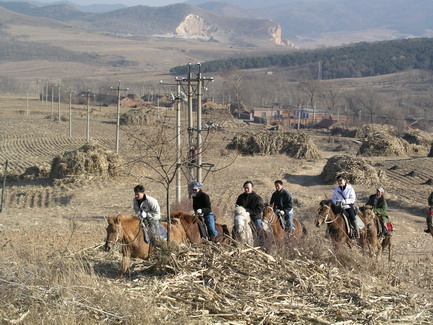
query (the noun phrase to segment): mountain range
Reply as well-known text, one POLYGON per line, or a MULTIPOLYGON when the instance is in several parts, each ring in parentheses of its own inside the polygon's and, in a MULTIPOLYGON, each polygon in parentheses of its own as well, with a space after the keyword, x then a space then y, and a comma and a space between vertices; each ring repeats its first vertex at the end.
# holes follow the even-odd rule
POLYGON ((58 4, 39 6, 30 3, 16 2, 0 2, 0 6, 12 11, 25 15, 52 19, 64 22, 74 27, 90 32, 94 32, 134 39, 146 39, 150 37, 190 39, 195 39, 238 46, 261 46, 280 45, 291 46, 290 42, 285 41, 281 37, 282 32, 280 26, 271 20, 245 17, 229 17, 198 7, 183 3, 160 7, 136 6, 123 8, 106 12, 95 13, 82 11, 69 4, 58 4))
POLYGON ((177 4, 160 7, 113 5, 78 5, 71 2, 59 2, 47 5, 36 2, 0 2, 1 7, 27 15, 55 19, 91 31, 127 35, 137 38, 143 38, 155 36, 162 37, 193 38, 236 45, 247 46, 271 44, 288 45, 296 44, 302 47, 312 47, 341 44, 359 41, 369 41, 418 37, 433 37, 433 0, 365 0, 361 1, 345 0, 234 0, 228 2, 220 1, 190 0, 177 4))

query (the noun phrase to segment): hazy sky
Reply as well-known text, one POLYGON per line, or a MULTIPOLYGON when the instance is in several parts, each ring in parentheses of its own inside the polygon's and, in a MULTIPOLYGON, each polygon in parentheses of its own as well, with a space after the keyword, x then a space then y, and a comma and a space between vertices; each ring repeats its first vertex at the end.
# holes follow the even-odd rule
POLYGON ((70 0, 71 2, 76 3, 81 5, 98 4, 123 4, 128 6, 143 5, 156 7, 163 6, 171 4, 184 2, 186 0, 70 0))

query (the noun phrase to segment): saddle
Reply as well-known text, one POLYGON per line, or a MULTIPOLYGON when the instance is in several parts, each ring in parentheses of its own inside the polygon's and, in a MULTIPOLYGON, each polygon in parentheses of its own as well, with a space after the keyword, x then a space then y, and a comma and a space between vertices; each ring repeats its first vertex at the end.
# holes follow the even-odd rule
MULTIPOLYGON (((142 217, 140 223, 143 230, 144 235, 144 239, 145 243, 150 243, 149 227, 147 223, 147 221, 146 223, 142 217)), ((166 240, 167 238, 167 231, 165 227, 159 222, 158 223, 158 229, 160 237, 161 238, 166 240)))
POLYGON ((201 237, 208 240, 209 236, 208 232, 207 227, 203 218, 202 217, 198 217, 198 226, 200 233, 201 237))
MULTIPOLYGON (((354 237, 354 230, 349 220, 349 217, 347 213, 344 209, 341 209, 341 214, 345 222, 347 232, 349 233, 351 237, 354 237)), ((360 231, 364 228, 365 228, 365 225, 361 218, 356 214, 355 217, 355 221, 357 224, 360 231)))

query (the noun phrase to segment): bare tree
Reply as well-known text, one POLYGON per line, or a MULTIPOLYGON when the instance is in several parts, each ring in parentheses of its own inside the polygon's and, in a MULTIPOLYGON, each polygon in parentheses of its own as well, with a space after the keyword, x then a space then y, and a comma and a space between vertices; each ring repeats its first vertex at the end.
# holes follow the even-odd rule
POLYGON ((423 110, 423 117, 426 121, 428 118, 429 112, 433 110, 433 97, 429 95, 423 95, 425 96, 420 96, 416 98, 414 103, 415 105, 423 110))
MULTIPOLYGON (((132 127, 125 129, 130 144, 133 150, 136 154, 134 158, 127 162, 131 174, 135 176, 136 170, 144 169, 146 172, 143 177, 161 184, 164 188, 166 193, 166 212, 169 228, 171 223, 170 212, 170 201, 171 185, 175 179, 177 170, 181 167, 177 162, 176 150, 172 149, 176 147, 176 135, 169 118, 167 109, 166 113, 155 127, 146 127, 142 128, 132 127)), ((168 240, 170 240, 170 229, 168 229, 168 240)))
POLYGON ((349 93, 344 96, 345 103, 346 101, 346 106, 351 113, 352 117, 352 124, 354 124, 355 117, 361 112, 361 106, 360 102, 359 97, 356 93, 349 93))
POLYGON ((358 98, 359 98, 359 102, 362 108, 369 114, 370 118, 370 123, 373 123, 373 118, 375 115, 377 116, 381 109, 381 105, 379 96, 373 90, 369 89, 361 92, 358 98))
POLYGON ((323 85, 321 91, 321 97, 323 100, 327 109, 332 112, 335 111, 336 106, 340 99, 340 91, 337 89, 329 85, 323 85))
POLYGON ((310 107, 313 108, 315 105, 316 99, 319 95, 321 91, 321 85, 320 81, 316 80, 307 80, 309 81, 304 81, 299 83, 298 85, 298 89, 307 96, 310 107))
POLYGON ((241 111, 241 98, 243 94, 244 89, 243 80, 243 76, 240 72, 232 71, 228 71, 222 76, 225 80, 225 85, 227 89, 233 96, 236 102, 237 112, 239 115, 241 111))

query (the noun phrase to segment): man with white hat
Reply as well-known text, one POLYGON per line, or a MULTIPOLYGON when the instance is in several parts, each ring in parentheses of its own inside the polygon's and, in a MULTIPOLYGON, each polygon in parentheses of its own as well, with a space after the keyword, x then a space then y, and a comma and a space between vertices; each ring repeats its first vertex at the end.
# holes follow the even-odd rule
POLYGON ((368 200, 366 204, 372 206, 375 213, 379 218, 382 224, 382 232, 384 236, 391 236, 391 232, 387 227, 387 226, 390 221, 387 211, 388 206, 386 201, 384 197, 384 188, 380 187, 376 189, 376 194, 370 195, 368 200))

